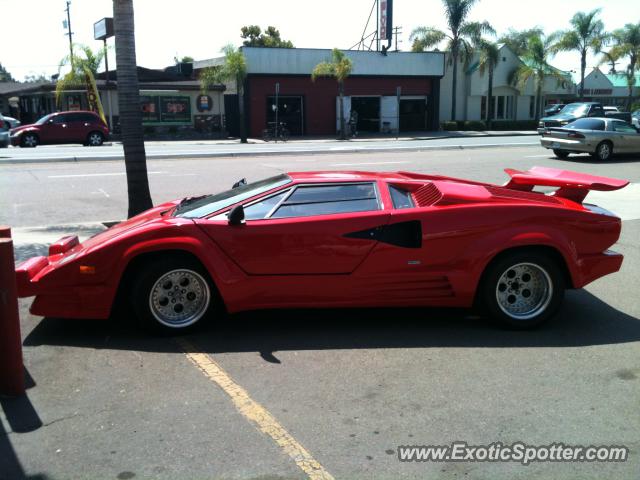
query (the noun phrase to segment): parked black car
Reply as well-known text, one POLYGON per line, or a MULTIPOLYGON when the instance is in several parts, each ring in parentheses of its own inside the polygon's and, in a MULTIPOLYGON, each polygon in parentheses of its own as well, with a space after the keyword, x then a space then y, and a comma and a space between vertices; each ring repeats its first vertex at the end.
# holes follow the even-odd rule
POLYGON ((575 120, 586 117, 605 117, 604 109, 600 103, 592 102, 579 102, 566 105, 558 114, 541 118, 537 130, 541 134, 546 128, 555 127, 562 127, 575 120))

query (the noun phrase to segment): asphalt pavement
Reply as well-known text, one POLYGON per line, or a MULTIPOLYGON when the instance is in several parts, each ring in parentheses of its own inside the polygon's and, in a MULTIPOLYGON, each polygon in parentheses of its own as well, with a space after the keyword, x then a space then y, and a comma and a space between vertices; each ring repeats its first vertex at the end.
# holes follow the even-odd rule
MULTIPOLYGON (((633 183, 619 192, 590 193, 588 199, 614 211, 624 218, 621 240, 613 248, 626 256, 620 272, 599 280, 581 290, 569 292, 560 313, 541 329, 528 332, 505 331, 467 311, 422 309, 299 310, 243 313, 217 320, 201 333, 180 338, 153 337, 134 329, 126 312, 109 322, 44 319, 28 314, 29 300, 20 301, 25 359, 30 387, 26 396, 17 400, 0 399, 0 479, 289 479, 307 478, 526 479, 637 479, 640 468, 640 304, 636 298, 640 275, 640 158, 620 158, 601 165, 582 155, 559 161, 537 145, 504 148, 280 155, 266 157, 149 160, 150 181, 154 202, 226 189, 239 178, 257 179, 280 171, 329 169, 372 170, 415 170, 501 183, 507 178, 502 169, 544 165, 627 179, 633 183), (397 448, 402 445, 445 445, 457 440, 479 445, 521 441, 531 445, 626 445, 631 453, 627 462, 536 463, 526 466, 513 462, 399 462, 397 448)), ((85 237, 102 228, 102 221, 122 219, 127 207, 122 161, 0 165, 0 223, 12 224, 20 258, 35 254, 61 235, 76 232, 85 237)))

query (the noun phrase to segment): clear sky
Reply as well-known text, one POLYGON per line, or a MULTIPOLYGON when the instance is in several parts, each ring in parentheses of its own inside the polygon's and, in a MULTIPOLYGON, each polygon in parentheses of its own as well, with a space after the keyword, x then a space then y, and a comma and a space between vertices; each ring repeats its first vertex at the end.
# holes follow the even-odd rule
MULTIPOLYGON (((359 40, 374 0, 325 0, 315 1, 293 0, 181 0, 177 1, 155 0, 134 0, 138 65, 152 68, 161 68, 172 64, 174 56, 190 55, 197 60, 218 56, 222 46, 229 43, 241 45, 240 28, 245 25, 276 26, 284 39, 290 40, 298 47, 327 48, 349 48, 359 40)), ((0 0, 1 23, 0 62, 20 81, 26 75, 43 73, 48 76, 58 71, 58 63, 68 52, 68 42, 63 26, 65 0, 0 0)), ((575 12, 601 8, 601 16, 607 30, 620 28, 626 23, 640 21, 640 1, 634 0, 479 0, 471 13, 471 20, 488 20, 500 34, 510 28, 523 29, 539 25, 547 32, 568 28, 570 19, 575 12)), ((416 26, 427 25, 446 28, 441 0, 394 0, 394 25, 402 27, 400 50, 410 50, 409 34, 416 26)), ((71 19, 74 41, 98 48, 103 43, 93 40, 93 23, 103 17, 112 15, 112 0, 71 0, 71 19)), ((562 53, 551 62, 562 70, 580 70, 578 53, 562 53)), ((591 57, 588 61, 588 72, 598 61, 591 57)), ((111 51, 110 67, 116 64, 111 51)))

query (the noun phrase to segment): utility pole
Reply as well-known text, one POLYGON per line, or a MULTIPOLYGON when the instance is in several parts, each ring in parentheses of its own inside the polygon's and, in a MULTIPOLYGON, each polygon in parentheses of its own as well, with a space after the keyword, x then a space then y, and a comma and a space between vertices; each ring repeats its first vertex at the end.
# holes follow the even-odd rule
POLYGON ((401 26, 398 26, 393 28, 393 34, 395 37, 395 50, 396 52, 399 51, 398 46, 398 37, 401 32, 402 34, 401 26))
POLYGON ((70 5, 71 1, 67 0, 66 2, 67 24, 68 35, 69 39, 70 57, 70 61, 72 70, 74 70, 73 49, 72 35, 70 15, 70 5))

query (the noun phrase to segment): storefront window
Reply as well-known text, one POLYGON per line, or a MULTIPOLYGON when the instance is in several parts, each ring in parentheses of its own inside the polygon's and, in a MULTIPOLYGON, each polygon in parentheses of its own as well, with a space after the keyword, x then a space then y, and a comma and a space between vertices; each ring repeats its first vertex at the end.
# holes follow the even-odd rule
POLYGON ((143 119, 143 123, 191 123, 191 98, 188 96, 160 96, 149 95, 140 97, 143 119))

